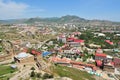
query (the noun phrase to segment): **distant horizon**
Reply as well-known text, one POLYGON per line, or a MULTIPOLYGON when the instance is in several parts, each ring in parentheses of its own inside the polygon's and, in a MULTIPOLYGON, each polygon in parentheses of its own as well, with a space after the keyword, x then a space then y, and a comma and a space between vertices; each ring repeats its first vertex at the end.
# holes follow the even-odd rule
POLYGON ((120 5, 119 6, 120 0, 34 0, 36 1, 30 0, 0 0, 0 20, 17 19, 29 18, 33 18, 37 16, 40 17, 45 18, 56 17, 60 17, 66 15, 75 15, 80 17, 83 18, 90 20, 105 20, 109 21, 120 22, 120 5))
POLYGON ((45 17, 38 16, 32 17, 18 18, 14 18, 6 19, 0 19, 1 20, 5 21, 3 20, 7 21, 8 20, 17 20, 24 19, 37 18, 43 18, 41 19, 48 18, 60 18, 64 16, 68 16, 68 15, 71 16, 76 16, 80 18, 82 18, 86 20, 94 20, 107 21, 116 22, 120 22, 120 21, 115 21, 102 19, 89 19, 82 17, 81 17, 77 15, 71 15, 67 14, 67 15, 59 16, 55 16, 45 17))

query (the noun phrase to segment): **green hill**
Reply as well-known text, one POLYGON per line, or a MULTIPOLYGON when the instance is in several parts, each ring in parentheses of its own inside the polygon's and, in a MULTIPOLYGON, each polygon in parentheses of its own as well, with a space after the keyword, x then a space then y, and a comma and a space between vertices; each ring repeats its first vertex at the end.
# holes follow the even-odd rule
POLYGON ((93 77, 93 75, 86 73, 88 72, 78 70, 78 69, 68 67, 64 66, 61 66, 57 65, 59 66, 55 66, 53 70, 54 74, 56 74, 60 76, 61 77, 68 77, 74 80, 95 80, 93 77))

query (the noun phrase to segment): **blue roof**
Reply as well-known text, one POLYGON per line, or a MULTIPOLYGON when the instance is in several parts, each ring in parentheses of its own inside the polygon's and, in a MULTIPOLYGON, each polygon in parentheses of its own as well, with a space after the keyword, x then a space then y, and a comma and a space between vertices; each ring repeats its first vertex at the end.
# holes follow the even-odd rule
POLYGON ((53 53, 46 51, 42 53, 43 58, 44 57, 53 53))

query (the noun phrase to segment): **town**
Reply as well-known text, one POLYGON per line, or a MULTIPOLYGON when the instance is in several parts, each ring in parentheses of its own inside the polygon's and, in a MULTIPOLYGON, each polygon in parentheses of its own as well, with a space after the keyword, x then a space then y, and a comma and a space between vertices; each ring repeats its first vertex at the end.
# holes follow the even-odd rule
POLYGON ((49 23, 39 22, 35 22, 31 24, 26 23, 22 24, 1 24, 0 27, 0 80, 54 80, 120 80, 120 31, 119 25, 112 25, 112 27, 103 27, 106 26, 111 26, 109 25, 99 25, 95 24, 94 26, 88 24, 84 25, 73 23, 74 24, 66 23, 62 23, 64 24, 58 23, 49 23))

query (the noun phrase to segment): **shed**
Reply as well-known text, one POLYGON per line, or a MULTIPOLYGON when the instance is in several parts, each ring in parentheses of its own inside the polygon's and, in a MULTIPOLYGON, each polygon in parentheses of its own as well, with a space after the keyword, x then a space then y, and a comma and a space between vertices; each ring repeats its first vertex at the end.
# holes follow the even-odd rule
POLYGON ((43 58, 44 57, 53 53, 46 51, 42 53, 43 58))

